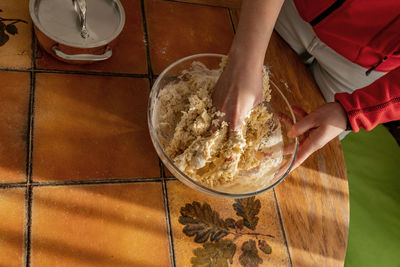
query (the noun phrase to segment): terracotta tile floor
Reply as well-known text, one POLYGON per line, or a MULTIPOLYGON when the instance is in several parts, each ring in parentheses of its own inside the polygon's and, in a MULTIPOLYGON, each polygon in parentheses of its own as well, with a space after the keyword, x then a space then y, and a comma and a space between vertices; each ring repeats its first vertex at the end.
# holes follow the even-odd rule
MULTIPOLYGON (((28 10, 28 0, 14 0, 0 3, 0 18, 26 19, 27 23, 17 23, 18 34, 10 36, 0 47, 0 266, 190 266, 196 249, 202 249, 202 244, 197 244, 182 231, 184 227, 179 220, 182 208, 195 202, 207 203, 225 219, 229 217, 237 219, 233 207, 234 201, 211 198, 193 191, 174 179, 168 170, 163 171, 150 140, 147 126, 146 109, 151 80, 169 64, 181 57, 200 52, 227 53, 234 33, 228 7, 238 8, 239 0, 208 1, 204 0, 171 1, 153 0, 121 0, 126 12, 126 25, 110 60, 89 65, 70 65, 57 61, 37 47, 32 51, 33 35, 28 10)), ((289 264, 272 191, 256 199, 262 202, 256 233, 273 234, 274 238, 264 236, 273 249, 273 253, 260 255, 262 260, 274 266, 285 266, 289 264)), ((247 234, 234 241, 238 251, 233 258, 233 266, 237 266, 241 244, 250 238, 247 234)))
POLYGON ((1 1, 0 6, 1 11, 0 14, 0 18, 8 19, 0 22, 0 28, 13 23, 17 30, 16 34, 12 34, 7 31, 0 31, 0 68, 23 69, 28 69, 32 67, 32 23, 29 14, 29 0, 15 0, 11 1, 1 1))
POLYGON ((70 180, 94 180, 110 178, 127 179, 131 178, 160 177, 158 158, 151 142, 147 125, 146 112, 149 87, 148 79, 123 77, 38 73, 36 77, 33 165, 33 181, 70 180))
POLYGON ((148 29, 150 53, 152 69, 155 74, 159 74, 162 70, 172 63, 180 58, 194 54, 203 53, 219 53, 226 54, 229 50, 234 34, 228 10, 224 8, 217 7, 201 6, 192 4, 180 3, 158 0, 145 0, 146 13, 146 17, 148 29))
POLYGON ((9 188, 7 189, 0 189, 0 238, 0 266, 22 266, 24 259, 23 257, 24 253, 24 236, 25 192, 25 188, 9 188))
POLYGON ((10 72, 2 71, 0 74, 1 87, 0 85, 0 99, 1 103, 0 108, 0 168, 0 183, 21 182, 26 181, 27 133, 30 85, 30 74, 21 72, 10 72))
POLYGON ((38 187, 33 190, 31 260, 33 266, 165 266, 169 265, 168 239, 161 183, 136 183, 130 184, 66 186, 48 187, 38 187))

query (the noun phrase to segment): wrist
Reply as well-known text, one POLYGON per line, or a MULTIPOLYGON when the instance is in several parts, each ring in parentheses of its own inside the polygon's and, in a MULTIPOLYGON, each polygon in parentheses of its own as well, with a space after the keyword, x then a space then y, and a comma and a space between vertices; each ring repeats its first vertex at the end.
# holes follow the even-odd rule
POLYGON ((253 69, 253 71, 255 67, 260 68, 264 65, 265 51, 263 50, 253 48, 245 47, 238 45, 233 44, 228 54, 229 62, 231 65, 236 66, 247 69, 253 69))
POLYGON ((228 55, 228 61, 226 69, 228 69, 234 74, 240 76, 248 76, 261 75, 263 66, 264 66, 263 59, 265 58, 261 57, 253 56, 249 56, 245 51, 231 50, 228 55))
POLYGON ((347 113, 343 106, 342 106, 340 102, 337 101, 333 102, 337 107, 338 111, 341 115, 343 119, 344 123, 345 121, 345 126, 344 130, 348 131, 352 131, 352 128, 349 119, 347 115, 347 113))

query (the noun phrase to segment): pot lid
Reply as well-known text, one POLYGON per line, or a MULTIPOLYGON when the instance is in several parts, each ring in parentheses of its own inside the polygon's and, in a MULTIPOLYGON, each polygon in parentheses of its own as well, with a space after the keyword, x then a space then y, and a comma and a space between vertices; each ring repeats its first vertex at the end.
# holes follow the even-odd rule
POLYGON ((30 14, 35 25, 39 30, 50 38, 59 43, 70 46, 82 48, 89 48, 101 46, 107 44, 117 37, 122 30, 125 22, 125 14, 122 6, 119 0, 88 0, 84 1, 68 0, 30 0, 30 14), (86 26, 88 34, 86 37, 81 32, 81 18, 79 12, 79 7, 77 2, 86 2, 86 26))

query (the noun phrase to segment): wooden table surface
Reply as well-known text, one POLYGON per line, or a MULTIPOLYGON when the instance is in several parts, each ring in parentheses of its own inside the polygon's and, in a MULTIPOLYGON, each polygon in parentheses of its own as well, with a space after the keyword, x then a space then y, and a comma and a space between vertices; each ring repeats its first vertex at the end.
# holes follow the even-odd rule
MULTIPOLYGON (((349 196, 347 176, 343 153, 339 138, 335 139, 313 155, 294 171, 278 186, 274 189, 278 204, 291 261, 293 266, 343 266, 346 252, 349 224, 349 196)), ((271 67, 273 81, 286 91, 284 93, 290 103, 301 107, 308 112, 325 103, 324 99, 312 77, 298 56, 278 34, 274 32, 270 41, 265 60, 265 64, 271 67)), ((232 15, 234 23, 237 26, 239 15, 239 10, 233 10, 232 15)))

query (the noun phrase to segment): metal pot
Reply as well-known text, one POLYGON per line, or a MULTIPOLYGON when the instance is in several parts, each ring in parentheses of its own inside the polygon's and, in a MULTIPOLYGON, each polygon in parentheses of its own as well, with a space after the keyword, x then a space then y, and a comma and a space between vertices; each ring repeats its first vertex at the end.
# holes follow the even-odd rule
POLYGON ((85 64, 108 59, 112 56, 112 49, 115 44, 116 39, 123 29, 125 22, 125 15, 123 7, 119 0, 30 0, 29 6, 30 10, 30 14, 33 22, 37 39, 40 45, 50 54, 60 60, 68 63, 81 64, 85 64), (86 34, 82 31, 88 30, 86 34))

